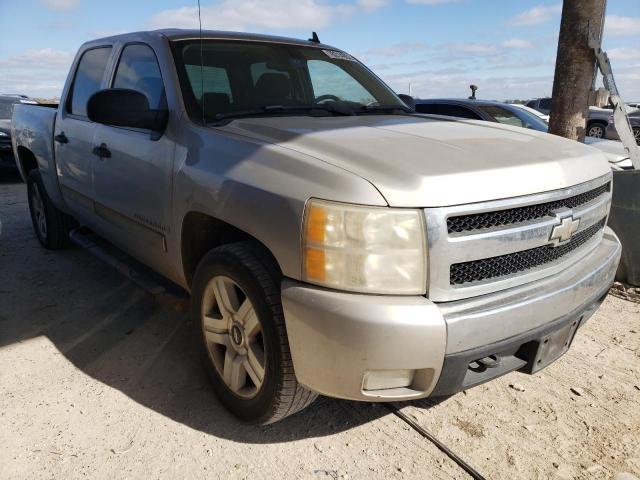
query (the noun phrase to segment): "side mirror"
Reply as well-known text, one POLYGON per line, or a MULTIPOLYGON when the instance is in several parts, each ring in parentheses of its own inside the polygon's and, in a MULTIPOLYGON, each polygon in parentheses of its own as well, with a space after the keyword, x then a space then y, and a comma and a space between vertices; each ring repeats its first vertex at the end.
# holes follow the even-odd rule
POLYGON ((410 108, 415 110, 415 100, 412 96, 404 94, 398 94, 398 97, 410 108))
POLYGON ((98 91, 89 98, 87 105, 87 114, 89 119, 97 123, 115 126, 146 129, 154 131, 163 131, 168 119, 168 109, 156 110, 150 109, 147 97, 139 91, 128 89, 113 88, 98 91))

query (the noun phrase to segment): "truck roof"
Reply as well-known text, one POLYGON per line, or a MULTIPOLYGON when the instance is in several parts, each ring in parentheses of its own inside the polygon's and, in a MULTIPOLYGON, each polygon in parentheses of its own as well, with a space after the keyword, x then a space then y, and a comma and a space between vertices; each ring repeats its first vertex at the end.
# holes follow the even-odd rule
POLYGON ((146 37, 152 37, 163 36, 171 40, 185 40, 200 39, 202 34, 202 39, 213 39, 276 43, 334 49, 332 46, 307 40, 286 37, 240 32, 209 30, 187 29, 161 29, 155 30, 134 32, 105 37, 86 42, 85 45, 89 45, 106 41, 127 41, 135 39, 140 40, 146 37))

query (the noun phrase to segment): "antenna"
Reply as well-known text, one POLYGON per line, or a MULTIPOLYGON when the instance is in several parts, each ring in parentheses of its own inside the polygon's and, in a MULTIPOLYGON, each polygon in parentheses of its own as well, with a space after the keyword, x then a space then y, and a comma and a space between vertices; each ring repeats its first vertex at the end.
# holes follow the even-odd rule
POLYGON ((203 39, 202 32, 201 9, 200 0, 197 0, 198 12, 199 29, 200 43, 201 77, 201 102, 202 120, 202 124, 206 126, 205 115, 205 109, 204 74, 204 70, 203 65, 204 61, 203 56, 203 39))
POLYGON ((308 41, 315 43, 320 43, 319 37, 315 31, 313 31, 312 34, 312 38, 308 39, 308 41))

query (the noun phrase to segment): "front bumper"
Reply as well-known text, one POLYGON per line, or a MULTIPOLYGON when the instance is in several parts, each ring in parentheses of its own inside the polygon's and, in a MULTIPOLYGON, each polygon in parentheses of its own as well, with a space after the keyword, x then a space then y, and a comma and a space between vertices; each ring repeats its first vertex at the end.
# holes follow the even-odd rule
MULTIPOLYGON (((532 348, 551 333, 573 322, 580 327, 595 310, 613 282, 621 251, 620 242, 608 227, 600 244, 582 260, 559 274, 515 288, 466 300, 436 304, 423 297, 382 296, 338 292, 284 279, 282 286, 282 301, 294 367, 298 381, 307 387, 324 395, 354 400, 377 401, 405 400, 452 393, 478 384, 514 370, 531 370, 530 359, 537 358, 532 348), (369 377, 385 372, 411 371, 412 375, 404 386, 390 388, 365 388, 369 377), (475 361, 492 355, 501 359, 500 368, 491 368, 479 375, 468 374, 475 361)), ((371 382, 379 387, 381 382, 371 382)))

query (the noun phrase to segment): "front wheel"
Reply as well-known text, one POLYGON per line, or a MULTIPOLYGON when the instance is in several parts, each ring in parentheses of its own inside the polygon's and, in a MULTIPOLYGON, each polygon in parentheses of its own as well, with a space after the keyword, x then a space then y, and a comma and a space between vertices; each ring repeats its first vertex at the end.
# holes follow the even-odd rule
POLYGON ((605 134, 605 127, 603 124, 597 123, 593 123, 595 124, 590 125, 587 130, 587 136, 597 138, 604 138, 605 134))
POLYGON ((199 264, 193 282, 191 317, 202 349, 203 361, 216 393, 226 408, 244 421, 262 424, 272 423, 303 409, 313 401, 317 395, 298 384, 293 368, 280 298, 279 276, 270 266, 271 262, 260 255, 261 247, 252 241, 221 246, 209 252, 199 264))

